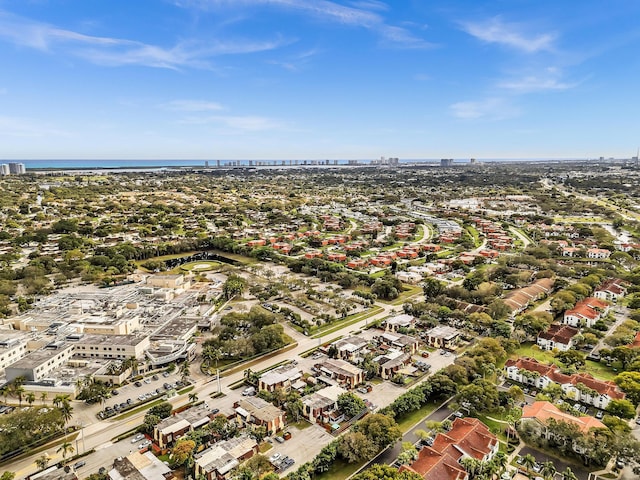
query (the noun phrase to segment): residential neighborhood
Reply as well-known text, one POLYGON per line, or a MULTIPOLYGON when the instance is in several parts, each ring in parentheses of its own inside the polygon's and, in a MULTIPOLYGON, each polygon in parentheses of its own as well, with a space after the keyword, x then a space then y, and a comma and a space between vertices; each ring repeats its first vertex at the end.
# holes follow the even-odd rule
POLYGON ((486 478, 633 479, 640 467, 640 347, 640 294, 639 215, 631 206, 635 190, 617 191, 614 177, 639 182, 636 170, 573 165, 484 165, 444 171, 434 168, 381 168, 198 170, 74 175, 55 172, 3 177, 2 274, 0 281, 0 466, 20 478, 156 479, 161 478, 340 480, 363 475, 381 463, 408 478, 470 480, 486 478), (603 202, 600 189, 618 193, 603 202))

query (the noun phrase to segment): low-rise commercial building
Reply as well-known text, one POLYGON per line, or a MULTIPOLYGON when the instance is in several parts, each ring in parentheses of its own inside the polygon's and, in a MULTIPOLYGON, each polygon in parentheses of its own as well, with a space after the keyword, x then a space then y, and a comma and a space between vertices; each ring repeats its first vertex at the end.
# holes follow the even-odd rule
POLYGON ((238 466, 244 461, 258 453, 258 445, 255 440, 247 436, 241 436, 217 443, 211 447, 194 456, 195 462, 195 477, 203 476, 208 480, 224 480, 230 477, 232 470, 238 466))

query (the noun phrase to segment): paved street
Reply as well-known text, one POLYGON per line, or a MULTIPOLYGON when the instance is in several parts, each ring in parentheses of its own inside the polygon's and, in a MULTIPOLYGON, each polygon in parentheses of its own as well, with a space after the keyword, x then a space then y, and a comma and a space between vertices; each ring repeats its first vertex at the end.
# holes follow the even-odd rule
POLYGON ((413 444, 419 440, 414 431, 421 429, 425 430, 424 422, 429 421, 444 421, 454 412, 448 408, 449 400, 444 403, 436 410, 422 419, 418 424, 414 426, 407 432, 403 436, 403 437, 392 446, 383 451, 366 465, 365 469, 375 464, 392 464, 401 452, 402 442, 410 442, 413 444))
POLYGON ((539 464, 548 461, 553 462, 558 472, 563 472, 568 466, 575 473, 579 480, 588 480, 590 471, 580 464, 575 463, 571 463, 549 455, 545 453, 527 446, 525 446, 520 451, 519 455, 523 456, 529 454, 533 455, 539 464))

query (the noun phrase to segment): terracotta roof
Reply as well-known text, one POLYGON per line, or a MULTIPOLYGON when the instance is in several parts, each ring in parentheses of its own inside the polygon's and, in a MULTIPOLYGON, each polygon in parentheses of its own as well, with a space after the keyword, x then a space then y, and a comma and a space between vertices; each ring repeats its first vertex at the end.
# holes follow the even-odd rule
POLYGON ((558 409, 556 406, 549 402, 543 401, 536 401, 531 405, 527 405, 523 408, 522 419, 535 419, 545 424, 551 419, 577 425, 581 431, 586 432, 593 428, 607 428, 603 423, 591 416, 575 417, 558 409))
POLYGON ((633 342, 628 346, 631 348, 640 348, 640 332, 637 332, 633 342))
POLYGON ((516 360, 510 359, 505 364, 505 368, 515 366, 516 368, 538 373, 561 385, 571 384, 575 386, 580 382, 587 387, 596 391, 602 395, 607 395, 613 399, 621 399, 625 397, 625 394, 617 388, 616 384, 612 381, 604 381, 596 379, 589 374, 583 373, 568 375, 561 373, 555 365, 549 365, 543 364, 534 359, 525 357, 516 360))
POLYGON ((552 324, 546 332, 539 333, 538 338, 542 338, 548 340, 550 340, 556 343, 568 344, 575 335, 579 333, 579 329, 565 325, 552 324))
POLYGON ((480 460, 490 453, 497 443, 497 439, 482 422, 474 418, 457 418, 453 423, 450 431, 438 434, 432 446, 423 448, 419 453, 418 459, 405 469, 417 473, 426 479, 433 480, 461 480, 466 478, 466 472, 458 462, 460 458, 466 455, 480 460))

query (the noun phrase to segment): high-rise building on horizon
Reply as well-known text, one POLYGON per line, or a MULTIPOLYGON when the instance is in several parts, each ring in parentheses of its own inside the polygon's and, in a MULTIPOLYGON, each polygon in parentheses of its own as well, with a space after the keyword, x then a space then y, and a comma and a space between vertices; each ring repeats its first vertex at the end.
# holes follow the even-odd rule
POLYGON ((8 163, 0 165, 0 175, 21 175, 26 174, 26 168, 23 163, 13 162, 8 163))

